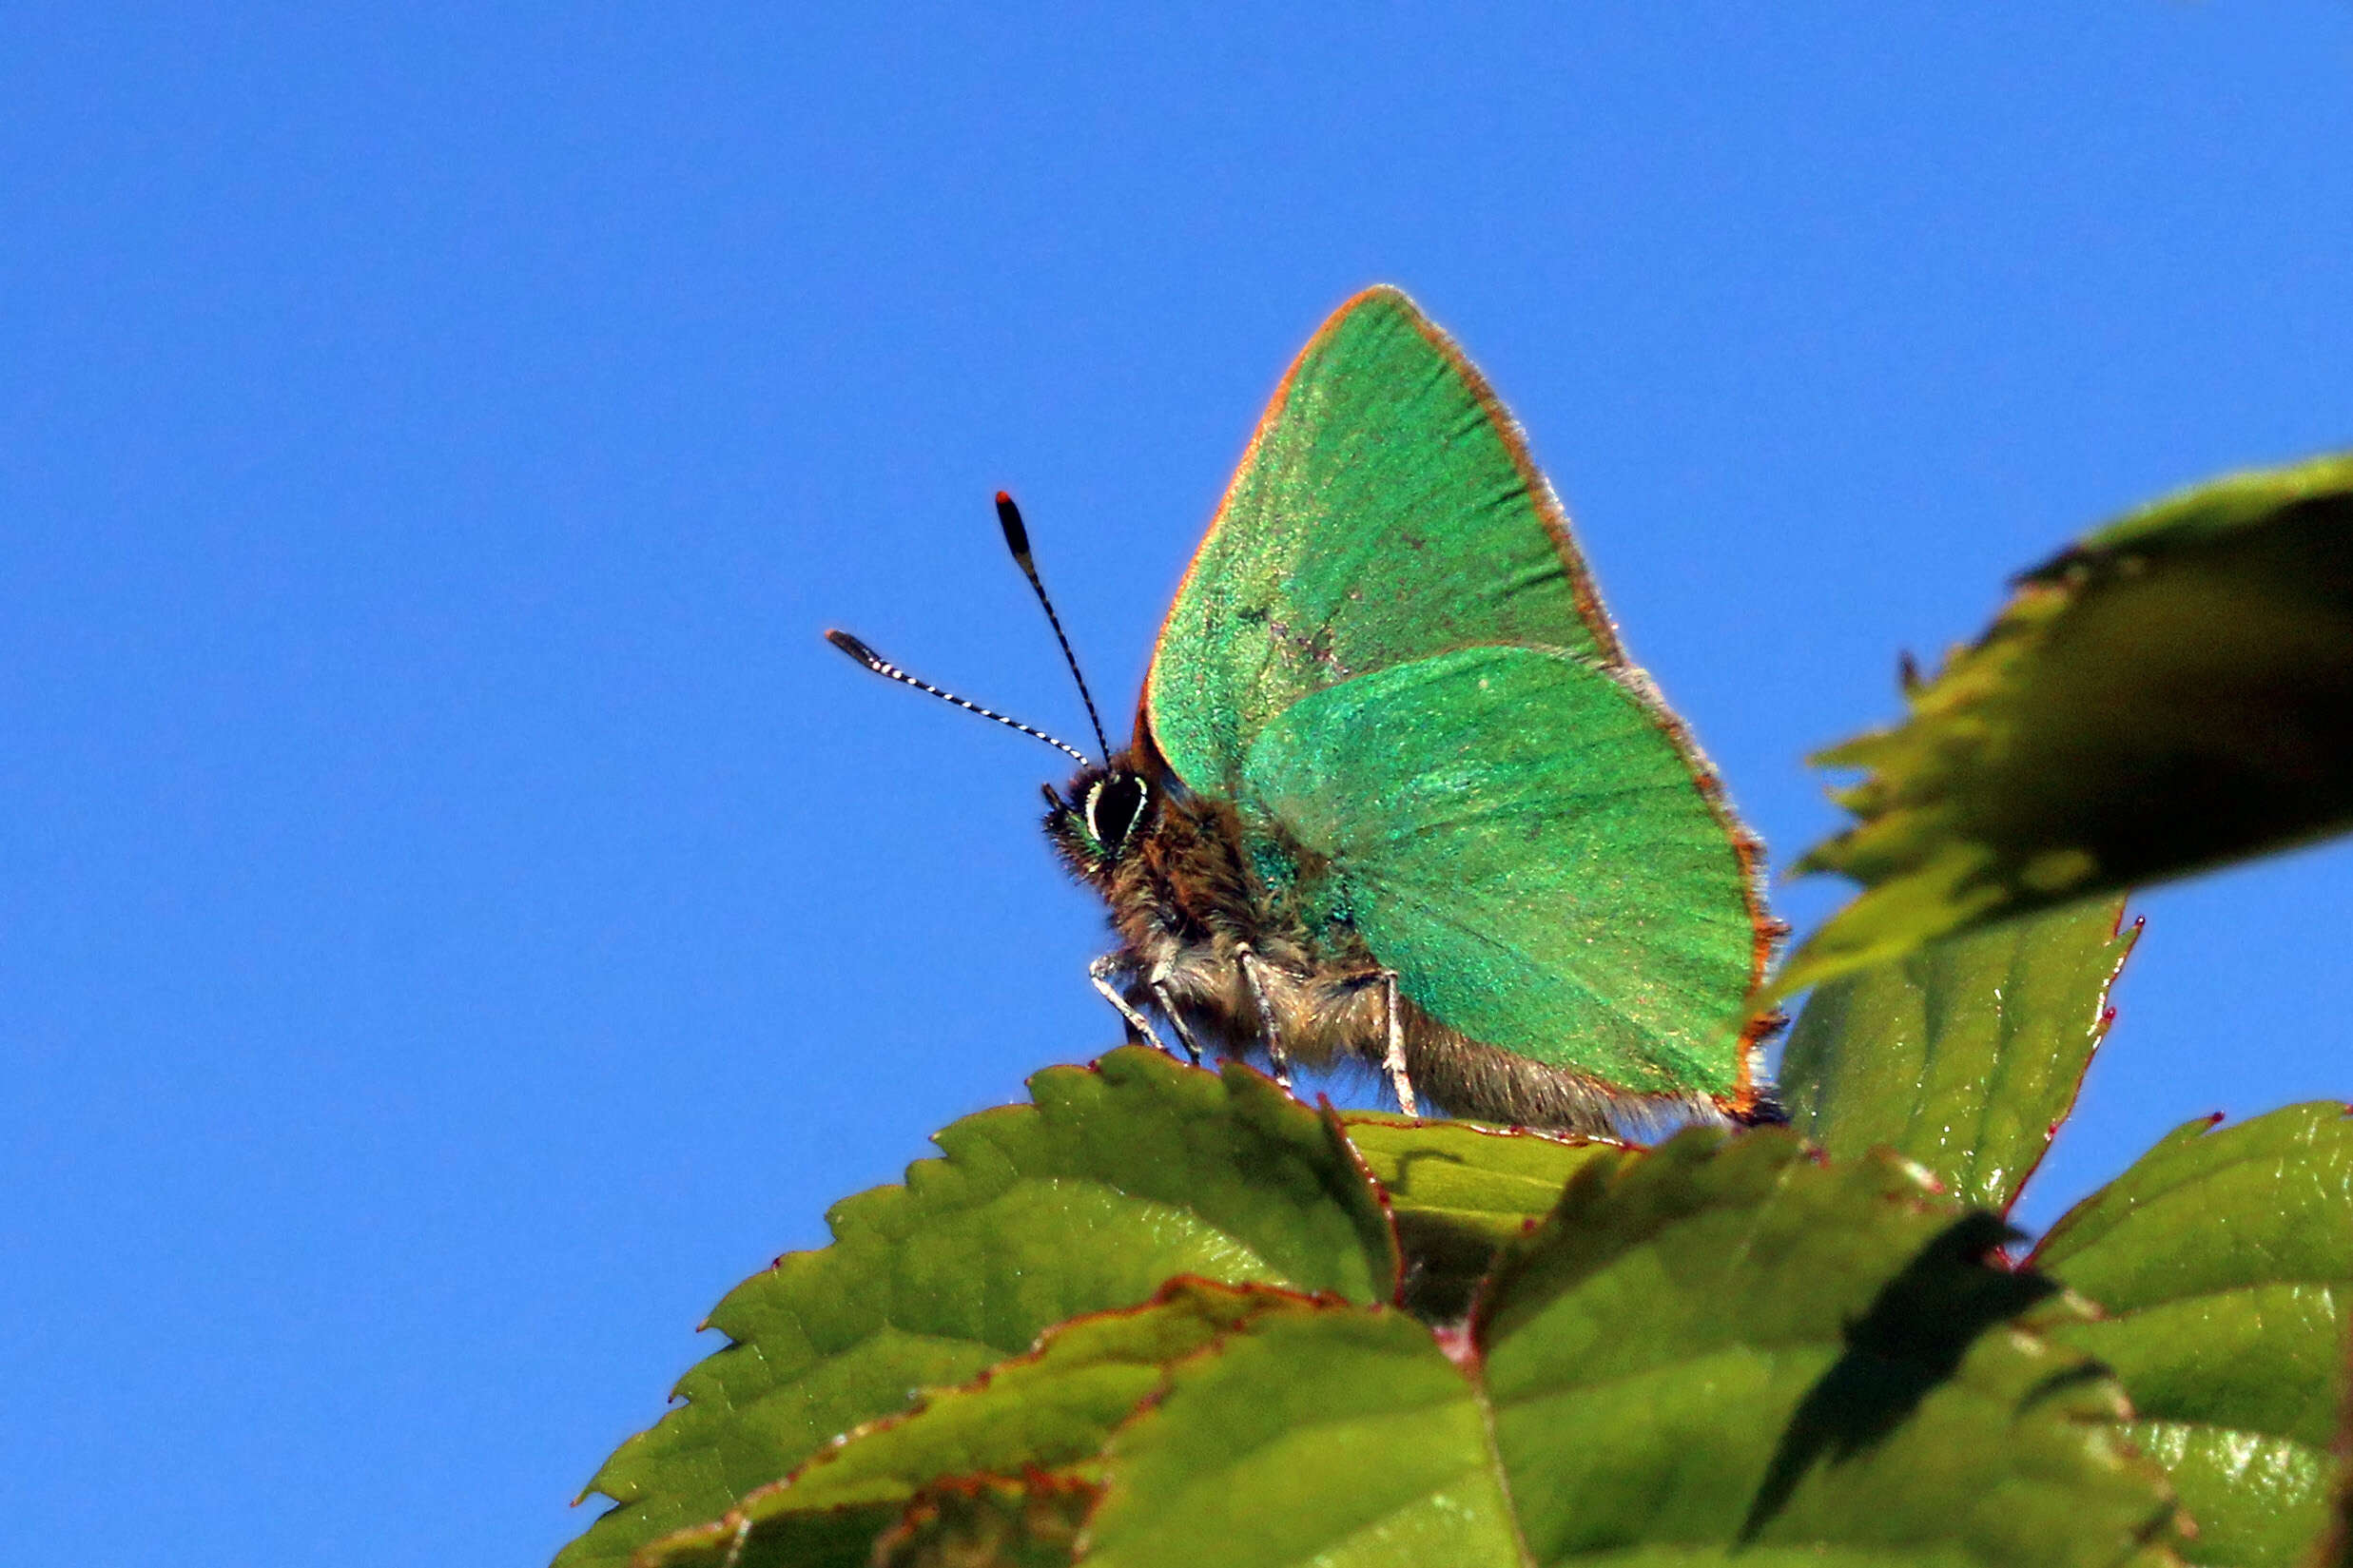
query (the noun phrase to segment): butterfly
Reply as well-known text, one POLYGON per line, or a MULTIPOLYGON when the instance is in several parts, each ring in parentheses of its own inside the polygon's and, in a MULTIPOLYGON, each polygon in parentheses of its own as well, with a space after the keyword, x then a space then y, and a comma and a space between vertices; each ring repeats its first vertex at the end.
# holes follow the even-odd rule
MULTIPOLYGON (((1091 980, 1138 1037, 1157 1041, 1151 1016, 1165 1019, 1186 1051, 1264 1058, 1286 1084, 1293 1066, 1363 1062, 1385 1074, 1402 1107, 1533 1127, 1600 1132, 1658 1112, 1746 1122, 1777 1115, 1762 1078, 1760 1042, 1779 1020, 1745 1011, 1782 931, 1761 900, 1761 849, 1736 819, 1716 773, 1643 672, 1629 663, 1557 502, 1511 417, 1463 353, 1401 291, 1384 285, 1351 298, 1317 331, 1278 386, 1165 618, 1127 746, 1096 762, 1059 740, 913 678, 844 631, 826 636, 867 667, 1060 746, 1081 765, 1062 791, 1046 784, 1045 835, 1067 869, 1106 900, 1117 946, 1090 966, 1091 980)), ((1001 493, 999 518, 1096 718, 1094 704, 1036 569, 1019 510, 1001 493)))

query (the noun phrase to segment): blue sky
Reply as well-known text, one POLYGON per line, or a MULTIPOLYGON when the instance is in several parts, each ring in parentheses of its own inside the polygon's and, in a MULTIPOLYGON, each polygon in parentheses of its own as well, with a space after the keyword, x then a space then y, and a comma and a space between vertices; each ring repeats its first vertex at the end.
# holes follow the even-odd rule
MULTIPOLYGON (((0 1052, 1 1339, 10 1348, 0 1494, 13 1534, 115 1561, 538 1562, 587 1520, 564 1505, 613 1442, 656 1417, 711 1302, 779 1250, 820 1243, 828 1202, 896 1175, 934 1129, 1117 1038, 1082 977, 1099 916, 1052 867, 1034 821, 1051 753, 858 674, 817 638, 846 624, 909 667, 1053 729, 1084 724, 988 510, 1011 487, 1098 687, 1124 710, 1163 608, 1268 389, 1325 311, 1367 281, 1398 281, 1466 343, 1527 423, 1625 630, 1783 863, 1835 823, 1802 753, 1896 712, 1895 662, 1974 632, 2013 572, 2103 517, 2210 473, 2353 443, 2353 10, 2118 2, 2080 6, 1441 6, 944 9, 404 6, 396 19, 296 7, 40 7, 0 35, 0 1052)), ((2339 1002, 2352 975, 2353 851, 2334 846, 2152 895, 2113 1036, 2025 1214, 2037 1225, 2178 1121, 2353 1091, 2339 1002)), ((1808 881, 1779 894, 1802 928, 1839 898, 1808 881)))

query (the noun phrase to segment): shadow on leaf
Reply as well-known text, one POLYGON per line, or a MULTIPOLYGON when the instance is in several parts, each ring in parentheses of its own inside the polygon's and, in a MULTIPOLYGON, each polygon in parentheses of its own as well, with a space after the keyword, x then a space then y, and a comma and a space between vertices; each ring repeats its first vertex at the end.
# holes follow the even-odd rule
POLYGON ((1973 1342, 1984 1331, 2013 1318, 2059 1288, 2046 1277, 1990 1267, 1985 1256, 2018 1234, 1991 1211, 1977 1210, 1960 1217, 1932 1239, 1878 1293, 1866 1312, 1844 1330, 1845 1348, 1794 1410, 1742 1524, 1738 1540, 1748 1543, 1781 1511, 1808 1472, 1824 1458, 1838 1463, 1881 1442, 1899 1427, 1933 1388, 1954 1375, 1973 1342))

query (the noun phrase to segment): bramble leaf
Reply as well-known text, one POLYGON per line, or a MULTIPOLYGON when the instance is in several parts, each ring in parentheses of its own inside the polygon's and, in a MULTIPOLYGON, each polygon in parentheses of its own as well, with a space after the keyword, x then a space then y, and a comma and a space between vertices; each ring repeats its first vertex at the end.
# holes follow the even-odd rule
POLYGON ((1336 1126, 1244 1067, 1212 1075, 1134 1047, 1111 1053, 1092 1069, 1050 1069, 1030 1080, 1035 1103, 968 1116, 937 1135, 944 1157, 911 1166, 906 1185, 855 1196, 832 1210, 833 1246, 787 1257, 728 1294, 709 1320, 734 1342, 690 1371, 677 1387, 687 1403, 618 1449, 590 1484, 618 1503, 557 1557, 559 1568, 619 1564, 653 1539, 719 1518, 754 1489, 785 1476, 838 1434, 906 1409, 915 1391, 967 1382, 983 1368, 1027 1351, 1042 1329, 1075 1315, 1141 1304, 1177 1274, 1383 1301, 1393 1292, 1397 1265, 1392 1233, 1376 1194, 1336 1126))
POLYGON ((1857 822, 1801 859, 1798 869, 1838 871, 1864 890, 1802 945, 1769 989, 1781 997, 1976 925, 2134 887, 2337 832, 2353 823, 2353 455, 2337 455, 2281 469, 2236 474, 2160 502, 2100 531, 2019 580, 2018 591, 1979 642, 1955 651, 1935 677, 1911 692, 1907 719, 1816 756, 1818 765, 1868 770, 1864 781, 1838 795, 1857 822))
MULTIPOLYGON (((1269 1309, 1304 1310, 1307 1299, 1257 1287, 1221 1287, 1180 1278, 1145 1307, 1082 1317, 1047 1331, 1035 1352, 993 1366, 968 1385, 932 1392, 912 1411, 869 1423, 807 1462, 788 1479, 758 1488, 722 1519, 662 1538, 637 1559, 663 1568, 762 1568, 763 1564, 860 1568, 875 1539, 921 1486, 940 1477, 1001 1476, 1074 1466, 1085 1474, 1112 1429, 1158 1387, 1166 1366, 1206 1348, 1269 1309)), ((1352 1113, 1343 1125, 1369 1170, 1381 1180, 1406 1249, 1408 1301, 1442 1294, 1457 1320, 1500 1244, 1521 1234, 1556 1203, 1566 1177, 1589 1157, 1618 1145, 1499 1132, 1465 1123, 1422 1121, 1378 1113, 1352 1113)))
POLYGON ((1227 1342, 1218 1354, 1176 1368, 1168 1392, 1113 1441, 1102 1502, 1089 1527, 1084 1562, 1105 1568, 1215 1562, 1225 1568, 1274 1565, 1442 1564, 1461 1568, 1515 1562, 1510 1501, 1487 1442, 1485 1411, 1476 1388, 1439 1348, 1429 1328, 1403 1312, 1335 1307, 1313 1316, 1291 1316, 1227 1342))
POLYGON ((1426 1322, 1458 1321, 1468 1309, 1472 1292, 1501 1245, 1518 1236, 1554 1206, 1567 1178, 1590 1158, 1622 1145, 1606 1139, 1493 1130, 1467 1122, 1427 1121, 1365 1111, 1342 1117, 1348 1135, 1389 1199, 1406 1265, 1402 1303, 1426 1322))
POLYGON ((998 1365, 965 1386, 930 1393, 913 1411, 861 1427, 786 1479, 754 1491, 722 1520, 668 1537, 642 1550, 637 1561, 655 1568, 865 1568, 876 1538, 940 1478, 1006 1477, 1073 1467, 1083 1478, 1114 1429, 1160 1386, 1168 1365, 1210 1347, 1237 1328, 1269 1312, 1313 1311, 1316 1299, 1254 1286, 1226 1287, 1186 1277, 1172 1282, 1147 1306, 1081 1317, 1046 1331, 1036 1351, 998 1365))
POLYGON ((1988 1266, 1982 1255, 2007 1232, 1993 1216, 1957 1210, 1886 1155, 1826 1170, 1789 1132, 1688 1132, 1651 1152, 1604 1152, 1580 1165, 1551 1218, 1510 1250, 1465 1335, 1437 1336, 1401 1312, 1339 1306, 1255 1320, 1211 1353, 1175 1365, 1167 1390, 1113 1437, 1079 1559, 1093 1568, 1172 1568, 1211 1560, 1230 1568, 1653 1563, 1998 1565, 2162 1564, 2172 1508, 2161 1476, 2119 1448, 2112 1423, 2124 1407, 2112 1380, 2045 1333, 2078 1314, 2044 1279, 1988 1266))
POLYGON ((2121 902, 2060 909, 1951 939, 1816 987, 1792 1031, 1778 1079, 1794 1126, 1836 1158, 1848 1159, 1884 1146, 1922 1165, 1957 1199, 2006 1213, 2071 1106, 2094 1050, 2109 1027, 2108 992, 2136 939, 2137 930, 2118 934, 2121 902))
MULTIPOLYGON (((2353 1393, 2349 1395, 2331 1453, 2337 1479, 2325 1537, 2312 1558, 2313 1568, 2353 1568, 2353 1393)), ((2348 1344, 2344 1386, 2353 1391, 2353 1344, 2348 1344)))
POLYGON ((1074 1544, 1098 1488, 1079 1478, 1033 1476, 1019 1481, 994 1477, 943 1484, 926 1490, 910 1505, 901 1522, 876 1542, 871 1561, 875 1568, 1064 1568, 1071 1562, 1074 1544))
POLYGON ((2197 1564, 2289 1566, 2305 1562, 2326 1528, 2344 1466, 2330 1455, 2346 1404, 2347 1325, 2353 1321, 2353 1124, 2341 1104, 2293 1106, 2230 1128, 2193 1121, 2161 1141, 2123 1174, 2067 1213, 2044 1239, 2031 1260, 2104 1307, 2106 1317, 2064 1330, 2066 1342, 2107 1362, 2123 1381, 2137 1413, 2127 1433, 2168 1469, 2198 1532, 2185 1552, 2197 1564))

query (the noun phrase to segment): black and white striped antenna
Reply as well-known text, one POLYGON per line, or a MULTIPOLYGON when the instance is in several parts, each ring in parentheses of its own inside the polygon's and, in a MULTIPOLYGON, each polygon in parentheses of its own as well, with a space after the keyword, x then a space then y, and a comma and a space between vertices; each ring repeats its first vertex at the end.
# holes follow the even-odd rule
MULTIPOLYGON (((1035 565, 1020 511, 1009 494, 1001 490, 995 496, 997 513, 1007 547, 1037 595, 1080 694, 1092 726, 1106 759, 1111 751, 1095 705, 1067 637, 1035 565)), ((836 629, 824 633, 833 646, 872 672, 913 687, 1055 746, 1086 767, 1093 765, 1092 760, 1060 739, 924 681, 881 657, 858 637, 836 629)))
POLYGON ((906 685, 1057 747, 1084 766, 1093 765, 1091 760, 1060 739, 921 680, 879 656, 859 638, 839 629, 828 629, 824 635, 832 645, 874 673, 906 685))

